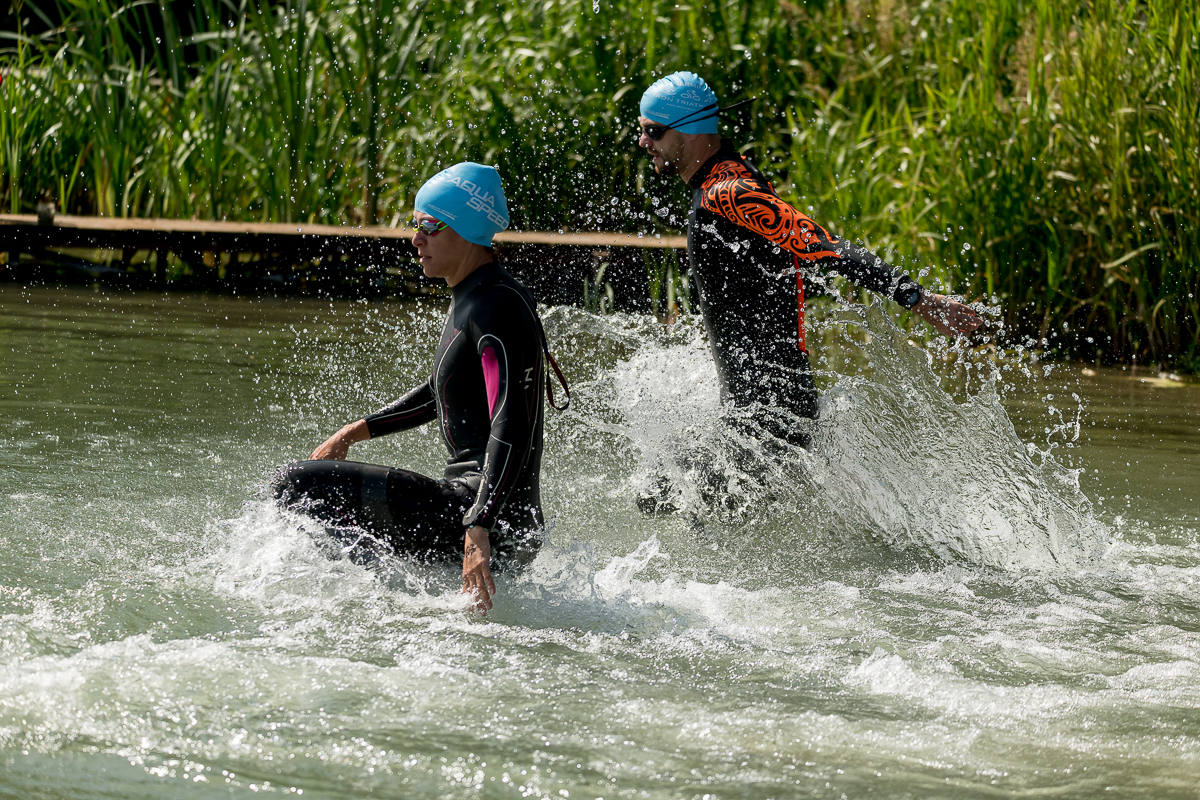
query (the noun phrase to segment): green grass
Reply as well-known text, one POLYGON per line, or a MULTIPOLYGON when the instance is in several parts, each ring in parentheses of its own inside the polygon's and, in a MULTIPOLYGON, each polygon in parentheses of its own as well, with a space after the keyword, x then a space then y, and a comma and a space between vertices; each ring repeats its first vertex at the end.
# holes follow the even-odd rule
MULTIPOLYGON (((42 191, 76 213, 361 224, 404 220, 419 184, 443 166, 468 158, 502 169, 516 228, 677 232, 688 201, 682 185, 654 177, 631 136, 640 93, 656 77, 684 67, 703 74, 723 98, 758 97, 732 134, 801 209, 948 290, 999 304, 1010 339, 1031 339, 1080 357, 1200 368, 1200 10, 1173 0, 1054 2, 1047 0, 891 0, 803 3, 755 0, 687 4, 649 0, 456 3, 440 0, 197 0, 193 19, 174 20, 166 0, 63 0, 54 7, 28 0, 0 58, 0 208, 29 212, 42 191)), ((657 306, 663 314, 681 293, 680 271, 657 255, 646 260, 657 306)))

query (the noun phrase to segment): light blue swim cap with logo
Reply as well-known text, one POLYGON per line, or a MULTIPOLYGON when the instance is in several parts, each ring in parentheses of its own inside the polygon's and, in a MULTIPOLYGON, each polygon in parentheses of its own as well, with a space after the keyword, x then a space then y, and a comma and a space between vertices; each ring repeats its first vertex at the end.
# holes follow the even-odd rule
POLYGON ((508 227, 510 219, 500 177, 497 168, 472 162, 460 162, 438 173, 421 186, 415 198, 414 210, 432 216, 445 223, 467 241, 490 248, 494 234, 508 227))
POLYGON ((640 103, 640 115, 688 134, 714 134, 718 132, 717 97, 703 79, 691 72, 681 71, 662 78, 651 85, 642 96, 640 103))

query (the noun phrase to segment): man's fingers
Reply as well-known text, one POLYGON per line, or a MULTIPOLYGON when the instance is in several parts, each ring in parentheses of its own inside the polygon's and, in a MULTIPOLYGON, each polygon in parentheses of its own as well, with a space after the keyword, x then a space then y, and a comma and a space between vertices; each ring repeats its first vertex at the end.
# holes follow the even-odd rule
POLYGON ((973 310, 968 307, 963 306, 955 310, 958 312, 955 322, 959 331, 963 332, 967 332, 975 330, 982 324, 982 320, 973 310))
POLYGON ((949 336, 968 333, 975 330, 982 324, 982 320, 970 307, 949 298, 939 295, 932 298, 932 307, 925 317, 939 332, 949 336))

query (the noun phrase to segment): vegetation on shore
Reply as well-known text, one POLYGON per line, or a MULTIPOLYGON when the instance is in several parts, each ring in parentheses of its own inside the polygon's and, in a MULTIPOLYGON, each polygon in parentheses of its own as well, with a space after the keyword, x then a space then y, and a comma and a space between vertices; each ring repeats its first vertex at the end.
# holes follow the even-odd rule
MULTIPOLYGON (((1007 333, 1090 359, 1151 361, 1197 370, 1200 357, 1200 8, 1171 0, 826 0, 723 0, 688 4, 653 0, 549 0, 539 3, 414 0, 71 0, 26 0, 9 19, 0 68, 0 209, 28 213, 43 192, 70 213, 392 225, 407 218, 416 186, 441 167, 465 158, 498 165, 506 178, 516 227, 675 232, 685 224, 686 194, 678 182, 657 179, 636 147, 633 125, 641 92, 654 79, 680 68, 700 72, 724 100, 759 97, 728 130, 798 207, 938 286, 1001 305, 1007 333)), ((651 283, 662 287, 667 264, 655 261, 651 283)))

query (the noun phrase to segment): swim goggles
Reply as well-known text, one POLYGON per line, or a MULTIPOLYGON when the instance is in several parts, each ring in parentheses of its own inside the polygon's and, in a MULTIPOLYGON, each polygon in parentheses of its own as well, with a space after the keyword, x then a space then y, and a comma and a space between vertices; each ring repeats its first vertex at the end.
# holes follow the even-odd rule
POLYGON ((446 223, 433 219, 425 219, 418 221, 414 219, 414 230, 424 233, 428 236, 435 236, 441 231, 449 227, 446 223))
POLYGON ((644 125, 635 126, 635 130, 655 141, 660 141, 668 129, 672 129, 681 124, 688 124, 705 120, 714 117, 723 116, 725 112, 735 109, 753 102, 757 98, 751 98, 720 108, 715 102, 664 125, 660 124, 644 125))

